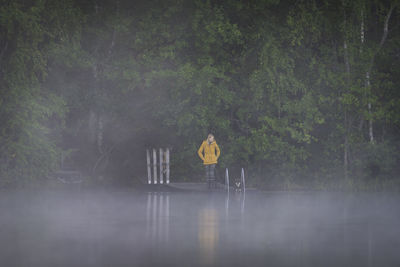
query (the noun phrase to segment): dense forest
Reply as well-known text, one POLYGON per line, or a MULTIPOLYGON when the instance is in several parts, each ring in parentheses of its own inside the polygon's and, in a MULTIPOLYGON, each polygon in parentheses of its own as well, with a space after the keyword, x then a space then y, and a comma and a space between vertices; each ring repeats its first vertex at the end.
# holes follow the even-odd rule
POLYGON ((194 1, 172 0, 135 1, 125 0, 0 0, 0 187, 23 187, 29 185, 43 185, 60 166, 61 157, 73 168, 83 173, 86 185, 138 185, 146 176, 146 148, 170 147, 171 151, 171 179, 186 181, 202 179, 203 169, 196 151, 209 132, 213 133, 221 149, 218 167, 220 174, 226 166, 232 169, 245 168, 249 185, 267 189, 378 190, 400 189, 400 1, 369 0, 305 1, 254 0, 194 1))

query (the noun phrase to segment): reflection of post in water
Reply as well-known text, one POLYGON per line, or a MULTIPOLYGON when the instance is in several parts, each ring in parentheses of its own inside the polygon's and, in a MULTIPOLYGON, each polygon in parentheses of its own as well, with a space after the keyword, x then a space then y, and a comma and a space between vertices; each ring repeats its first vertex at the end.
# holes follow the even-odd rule
POLYGON ((367 239, 368 249, 368 267, 372 266, 373 260, 372 255, 373 257, 372 242, 372 232, 370 222, 368 222, 367 227, 367 235, 368 241, 367 239))
POLYGON ((240 202, 241 204, 241 214, 243 215, 245 208, 245 191, 243 191, 243 194, 242 192, 240 202))
POLYGON ((229 190, 225 197, 225 216, 228 217, 229 217, 229 203, 230 199, 229 195, 230 197, 229 190))
POLYGON ((200 210, 198 219, 199 221, 198 238, 200 249, 201 256, 204 264, 214 264, 216 251, 219 236, 218 227, 218 214, 216 209, 210 208, 206 208, 201 210, 200 210))
MULTIPOLYGON (((241 216, 243 216, 245 208, 245 193, 246 191, 244 169, 243 167, 241 170, 241 176, 240 181, 236 180, 234 182, 234 189, 232 195, 233 193, 233 200, 236 202, 240 203, 240 208, 241 216)), ((225 210, 226 216, 229 216, 229 207, 231 191, 229 190, 230 188, 230 184, 229 173, 228 168, 226 168, 225 173, 225 187, 226 185, 227 193, 225 199, 225 210)), ((236 206, 235 204, 235 208, 236 210, 236 206)))
POLYGON ((146 237, 148 240, 161 241, 167 242, 169 238, 169 195, 167 194, 153 192, 155 193, 148 193, 147 199, 146 220, 146 237))
POLYGON ((236 193, 237 192, 230 194, 231 193, 227 193, 225 199, 225 210, 226 216, 229 216, 230 213, 229 210, 240 211, 241 216, 245 215, 244 214, 245 208, 245 194, 244 192, 240 193, 236 193))

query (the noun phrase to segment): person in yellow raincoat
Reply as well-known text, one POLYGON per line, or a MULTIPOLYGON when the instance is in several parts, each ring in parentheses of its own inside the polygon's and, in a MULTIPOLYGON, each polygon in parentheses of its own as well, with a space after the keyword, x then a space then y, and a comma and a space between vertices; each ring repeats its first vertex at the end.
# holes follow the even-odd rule
POLYGON ((198 148, 198 153, 199 157, 203 160, 203 163, 205 167, 205 173, 207 181, 208 186, 210 189, 212 185, 216 186, 215 179, 215 167, 218 161, 218 159, 220 155, 220 151, 219 147, 216 142, 213 134, 209 134, 206 140, 203 141, 199 149, 198 148))

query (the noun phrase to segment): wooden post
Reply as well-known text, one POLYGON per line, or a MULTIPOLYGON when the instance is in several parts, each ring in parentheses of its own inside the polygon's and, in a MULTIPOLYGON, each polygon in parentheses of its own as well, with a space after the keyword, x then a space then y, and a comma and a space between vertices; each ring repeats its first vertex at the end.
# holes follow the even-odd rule
POLYGON ((169 148, 167 148, 166 151, 166 183, 169 184, 170 180, 170 155, 169 148))
POLYGON ((157 156, 156 151, 157 150, 153 149, 153 166, 154 184, 157 184, 157 156))
POLYGON ((150 156, 150 152, 147 148, 146 150, 147 158, 147 168, 148 184, 151 184, 151 167, 150 156))
POLYGON ((163 184, 163 161, 164 163, 163 156, 163 151, 161 147, 159 150, 159 169, 160 177, 159 175, 160 180, 160 184, 163 184))

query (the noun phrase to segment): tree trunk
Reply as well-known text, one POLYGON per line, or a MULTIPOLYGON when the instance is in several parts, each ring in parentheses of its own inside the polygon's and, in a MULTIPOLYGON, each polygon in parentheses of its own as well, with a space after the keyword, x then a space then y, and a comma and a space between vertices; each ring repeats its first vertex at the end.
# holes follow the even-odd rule
MULTIPOLYGON (((348 131, 348 118, 347 109, 346 105, 343 105, 344 115, 344 152, 343 159, 344 177, 347 181, 348 175, 349 162, 348 157, 349 152, 348 131)), ((349 85, 350 75, 350 67, 348 55, 347 44, 345 39, 344 44, 344 52, 345 64, 347 79, 347 85, 349 85)))
POLYGON ((347 114, 346 108, 344 106, 344 124, 345 128, 344 141, 344 148, 343 165, 344 177, 347 181, 348 175, 348 156, 349 152, 348 135, 348 131, 347 127, 348 123, 347 114))
POLYGON ((101 115, 99 115, 98 118, 97 139, 97 146, 98 150, 101 154, 105 153, 103 151, 103 132, 104 130, 103 119, 101 115))
MULTIPOLYGON (((371 59, 371 61, 365 75, 365 85, 369 90, 370 84, 370 75, 375 59, 376 56, 379 52, 383 46, 387 38, 388 32, 388 27, 391 16, 395 7, 396 7, 397 3, 394 3, 390 8, 386 16, 383 27, 383 33, 378 47, 371 59)), ((368 131, 369 139, 370 143, 374 143, 375 139, 374 138, 373 126, 372 113, 372 104, 369 96, 368 101, 368 106, 369 124, 368 131)), ((362 34, 362 44, 364 41, 364 37, 362 34)), ((363 26, 363 19, 362 21, 362 28, 363 26)), ((371 94, 371 92, 368 93, 371 94)))
MULTIPOLYGON (((369 125, 368 130, 369 136, 369 140, 372 144, 374 141, 373 131, 372 116, 371 112, 372 106, 372 105, 369 98, 370 92, 369 93, 370 85, 370 75, 368 70, 365 75, 365 84, 364 82, 365 90, 364 97, 368 97, 368 102, 367 107, 368 105, 368 109, 369 121, 368 119, 369 125)), ((360 54, 362 55, 364 43, 365 41, 364 19, 363 10, 361 10, 361 16, 360 35, 360 39, 361 43, 360 48, 360 54)))
MULTIPOLYGON (((344 119, 344 136, 343 165, 344 177, 346 181, 348 179, 349 159, 349 141, 348 143, 349 127, 348 118, 347 107, 344 103, 343 105, 344 119)), ((345 9, 343 9, 344 21, 344 44, 343 42, 344 54, 345 67, 346 75, 346 85, 350 87, 350 66, 348 50, 347 44, 346 33, 346 16, 345 9)))
MULTIPOLYGON (((368 102, 368 106, 369 124, 369 129, 368 131, 369 135, 369 139, 370 143, 374 143, 373 125, 372 116, 372 105, 370 99, 368 102)), ((366 74, 366 85, 365 83, 366 88, 370 88, 370 76, 368 71, 366 74)))
POLYGON ((88 125, 89 131, 88 130, 89 134, 88 136, 90 144, 94 144, 96 141, 96 136, 97 120, 95 112, 91 110, 89 113, 88 125))

